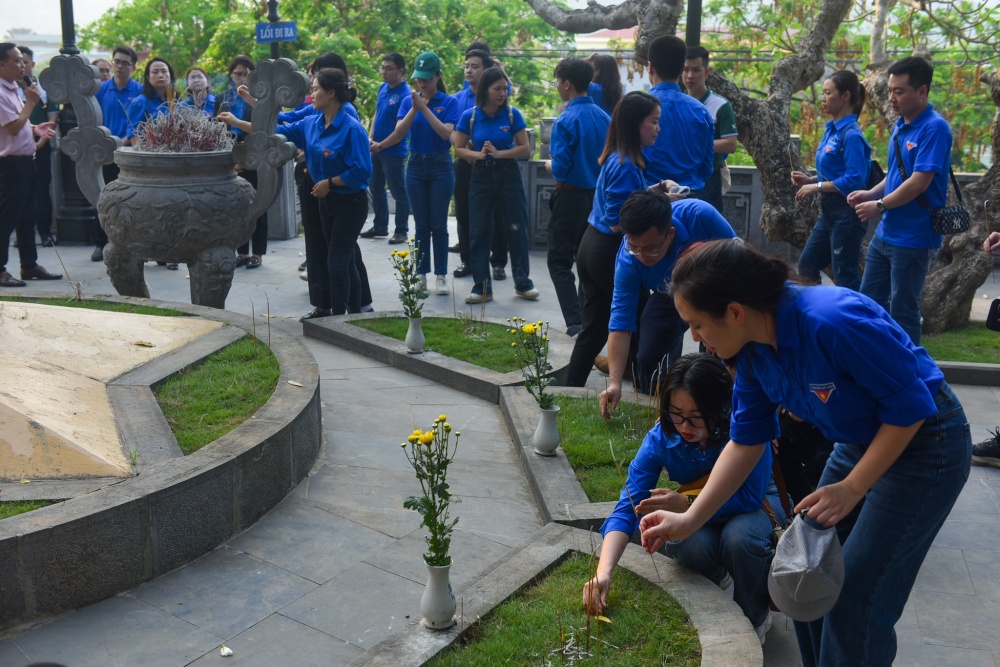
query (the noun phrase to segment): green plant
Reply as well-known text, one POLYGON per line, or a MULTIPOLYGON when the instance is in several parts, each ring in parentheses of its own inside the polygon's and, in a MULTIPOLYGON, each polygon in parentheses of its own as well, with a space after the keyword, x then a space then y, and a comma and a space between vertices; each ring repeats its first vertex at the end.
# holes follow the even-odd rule
POLYGON ((525 379, 525 386, 542 409, 550 409, 555 404, 551 394, 545 394, 545 388, 555 383, 555 379, 545 376, 553 370, 548 360, 549 342, 548 336, 549 324, 544 322, 528 323, 522 318, 516 317, 506 320, 511 327, 510 332, 514 337, 513 347, 517 354, 518 361, 525 379))
POLYGON ((133 449, 128 451, 128 455, 131 463, 133 467, 137 465, 137 461, 139 456, 139 449, 133 449))
POLYGON ((429 531, 426 541, 428 545, 428 552, 423 557, 429 566, 445 566, 451 563, 449 552, 452 531, 459 518, 450 519, 450 506, 460 501, 451 494, 447 482, 448 467, 455 457, 460 432, 454 432, 454 442, 452 442, 452 425, 446 421, 446 414, 440 414, 428 432, 416 429, 401 446, 415 472, 421 487, 422 495, 408 497, 404 502, 404 507, 419 512, 423 518, 422 523, 429 531))
POLYGON ((420 318, 423 305, 422 300, 427 298, 428 294, 422 287, 418 273, 418 252, 415 247, 413 239, 409 239, 406 250, 393 250, 390 255, 390 262, 392 263, 395 276, 400 287, 399 298, 403 305, 404 315, 409 318, 420 318))

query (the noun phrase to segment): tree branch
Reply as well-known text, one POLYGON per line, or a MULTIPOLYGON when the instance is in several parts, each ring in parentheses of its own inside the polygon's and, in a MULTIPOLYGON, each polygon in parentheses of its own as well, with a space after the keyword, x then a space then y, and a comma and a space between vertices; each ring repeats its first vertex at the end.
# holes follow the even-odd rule
POLYGON ((558 29, 577 34, 588 33, 603 29, 626 29, 637 25, 638 0, 626 0, 614 6, 604 6, 589 0, 587 8, 567 11, 547 0, 524 0, 535 12, 535 13, 547 23, 558 29))

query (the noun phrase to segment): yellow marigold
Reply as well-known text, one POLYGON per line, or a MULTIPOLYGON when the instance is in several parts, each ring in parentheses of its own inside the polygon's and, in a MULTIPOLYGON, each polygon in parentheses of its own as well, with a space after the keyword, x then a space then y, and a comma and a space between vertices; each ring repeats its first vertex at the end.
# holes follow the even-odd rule
POLYGON ((419 439, 422 444, 429 444, 433 442, 435 435, 433 432, 427 432, 420 436, 419 439))
POLYGON ((532 324, 527 324, 522 327, 522 331, 526 334, 531 335, 535 334, 536 327, 532 324))
POLYGON ((438 416, 438 421, 443 422, 445 422, 447 418, 445 414, 443 413, 438 416))
POLYGON ((420 428, 413 430, 413 435, 420 437, 419 436, 423 433, 422 429, 418 429, 420 428))
POLYGON ((517 343, 512 341, 511 346, 515 348, 517 347, 517 343))
POLYGON ((409 254, 409 250, 401 250, 403 251, 398 251, 398 256, 402 258, 406 258, 409 254))

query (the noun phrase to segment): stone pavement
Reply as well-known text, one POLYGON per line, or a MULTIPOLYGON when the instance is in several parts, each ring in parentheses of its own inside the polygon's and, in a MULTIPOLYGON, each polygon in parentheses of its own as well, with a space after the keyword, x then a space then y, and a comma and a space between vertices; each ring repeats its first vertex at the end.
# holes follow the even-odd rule
MULTIPOLYGON (((0 635, 0 667, 17 667, 46 659, 72 667, 122 665, 174 666, 221 664, 273 666, 344 665, 416 617, 426 575, 420 556, 425 548, 416 513, 402 509, 402 500, 419 489, 398 444, 414 428, 425 428, 442 411, 462 434, 451 483, 463 502, 454 508, 460 519, 453 543, 453 583, 469 583, 541 524, 496 406, 364 358, 306 339, 321 369, 325 446, 313 472, 282 504, 253 527, 196 562, 128 592, 64 616, 0 635), (236 652, 227 664, 218 654, 223 641, 236 652)), ((897 665, 1000 665, 1000 636, 994 630, 1000 607, 1000 469, 974 468, 967 486, 926 561, 897 632, 900 646, 897 665)), ((261 269, 238 269, 226 307, 245 314, 271 312, 271 325, 301 333, 296 318, 309 310, 306 287, 294 269, 304 260, 302 238, 272 243, 261 269)), ((563 324, 541 251, 532 253, 532 276, 543 296, 534 303, 514 298, 512 280, 495 284, 496 301, 486 307, 490 317, 521 316, 563 324)), ((385 239, 361 240, 377 311, 399 308, 385 239)), ((965 406, 977 442, 1000 420, 1000 388, 964 387, 955 387, 965 406)), ((102 264, 89 262, 90 247, 60 247, 59 252, 72 279, 84 281, 86 295, 114 294, 102 264)), ((147 281, 154 299, 189 302, 185 266, 176 272, 147 263, 147 281)), ((765 644, 765 665, 800 665, 793 634, 779 614, 765 644)), ((472 279, 457 279, 454 296, 430 296, 425 314, 461 311, 472 279)), ((23 293, 70 294, 66 283, 32 283, 23 293)), ((54 249, 39 248, 40 263, 53 272, 61 270, 54 249)), ((604 383, 595 372, 590 384, 601 389, 604 383)))

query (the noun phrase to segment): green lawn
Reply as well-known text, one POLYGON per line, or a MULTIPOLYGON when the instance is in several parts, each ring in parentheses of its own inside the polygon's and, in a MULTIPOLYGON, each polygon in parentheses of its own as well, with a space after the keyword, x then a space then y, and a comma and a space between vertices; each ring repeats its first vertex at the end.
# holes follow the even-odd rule
POLYGON ((191 315, 179 311, 137 304, 109 302, 97 300, 85 300, 81 302, 73 298, 45 298, 23 297, 0 297, 0 313, 2 313, 3 301, 41 304, 114 312, 175 317, 187 317, 191 315))
POLYGON ((606 614, 611 624, 591 619, 589 631, 581 600, 582 588, 591 575, 590 555, 577 554, 570 557, 534 584, 521 591, 497 607, 470 629, 467 642, 451 648, 425 664, 434 667, 481 665, 568 665, 582 662, 609 667, 646 665, 693 666, 701 664, 701 651, 697 633, 679 604, 666 592, 623 568, 616 569, 609 593, 606 614), (580 655, 589 646, 590 657, 580 655))
MULTIPOLYGON (((621 400, 615 415, 607 421, 600 416, 597 397, 578 398, 556 395, 556 402, 560 407, 559 419, 560 443, 590 502, 617 501, 624 481, 615 467, 608 441, 613 440, 615 454, 625 475, 646 433, 654 424, 658 413, 656 407, 648 407, 649 397, 641 396, 642 405, 621 400)), ((660 481, 661 488, 668 483, 664 475, 660 481)))
MULTIPOLYGON (((439 318, 429 317, 423 319, 422 325, 425 338, 425 349, 502 373, 516 371, 520 368, 512 344, 513 338, 509 333, 509 328, 503 325, 451 318, 439 318)), ((352 324, 398 340, 404 341, 409 321, 402 317, 380 317, 369 319, 351 320, 352 324)))
POLYGON ((279 363, 268 348, 249 335, 207 357, 200 363, 172 376, 153 390, 162 411, 173 431, 183 453, 187 455, 222 436, 247 420, 269 399, 275 388, 279 377, 279 363))
POLYGON ((0 520, 5 519, 20 514, 42 508, 55 503, 57 501, 40 500, 35 501, 20 501, 0 502, 0 520))
POLYGON ((921 337, 921 344, 936 361, 950 361, 1000 364, 1000 332, 991 331, 986 328, 984 323, 976 323, 967 327, 937 335, 926 335, 921 337))

